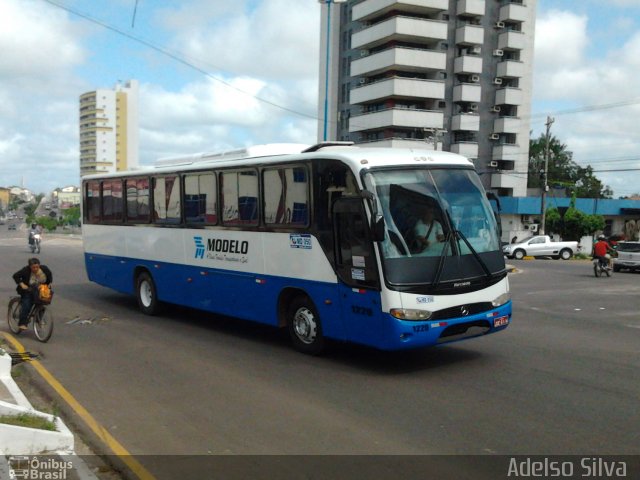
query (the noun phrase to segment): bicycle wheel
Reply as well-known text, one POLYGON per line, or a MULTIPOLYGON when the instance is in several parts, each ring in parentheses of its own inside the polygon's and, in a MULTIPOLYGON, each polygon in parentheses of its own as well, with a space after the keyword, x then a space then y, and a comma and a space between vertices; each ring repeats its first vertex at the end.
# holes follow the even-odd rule
POLYGON ((19 328, 19 319, 21 306, 20 301, 20 297, 14 297, 9 300, 7 315, 7 321, 11 332, 18 335, 21 331, 19 328))
POLYGON ((52 334, 53 330, 53 317, 49 309, 45 307, 39 307, 37 311, 34 315, 34 332, 37 339, 42 342, 47 342, 50 338, 52 334))

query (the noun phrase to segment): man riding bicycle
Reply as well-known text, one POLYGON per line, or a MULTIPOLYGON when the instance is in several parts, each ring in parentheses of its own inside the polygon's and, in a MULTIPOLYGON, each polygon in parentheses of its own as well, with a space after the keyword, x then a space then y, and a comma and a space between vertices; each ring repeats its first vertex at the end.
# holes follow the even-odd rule
POLYGON ((601 263, 605 265, 610 269, 612 268, 611 261, 611 255, 608 254, 609 250, 612 254, 614 251, 606 240, 604 235, 599 235, 598 240, 594 246, 593 251, 593 259, 599 259, 601 263))
POLYGON ((19 330, 26 330, 28 327, 28 316, 34 302, 34 295, 39 285, 44 284, 51 286, 53 278, 51 270, 46 265, 41 265, 39 259, 35 258, 28 259, 28 265, 24 267, 14 274, 13 278, 17 285, 16 291, 21 297, 21 308, 19 324, 19 330))

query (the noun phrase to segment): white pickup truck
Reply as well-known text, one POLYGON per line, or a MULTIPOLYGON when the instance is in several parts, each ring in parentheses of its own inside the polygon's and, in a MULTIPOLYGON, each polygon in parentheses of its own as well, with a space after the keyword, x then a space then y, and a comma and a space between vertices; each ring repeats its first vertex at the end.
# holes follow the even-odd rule
POLYGON ((545 235, 539 235, 518 243, 503 246, 503 254, 509 258, 521 259, 525 256, 562 258, 564 260, 570 259, 578 250, 578 242, 574 241, 555 242, 551 240, 549 236, 545 235))

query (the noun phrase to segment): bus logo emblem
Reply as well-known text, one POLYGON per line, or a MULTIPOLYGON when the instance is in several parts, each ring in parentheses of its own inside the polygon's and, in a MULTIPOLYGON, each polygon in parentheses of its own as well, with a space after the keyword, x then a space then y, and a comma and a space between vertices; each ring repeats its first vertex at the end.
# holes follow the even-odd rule
POLYGON ((205 248, 205 246, 203 242, 202 237, 198 236, 195 236, 194 239, 196 248, 195 253, 195 257, 193 258, 204 258, 205 248))

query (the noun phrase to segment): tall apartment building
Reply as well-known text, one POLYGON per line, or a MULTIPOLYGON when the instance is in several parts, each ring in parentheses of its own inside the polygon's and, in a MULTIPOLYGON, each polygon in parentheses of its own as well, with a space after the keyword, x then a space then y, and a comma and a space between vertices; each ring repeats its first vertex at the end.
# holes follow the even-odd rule
POLYGON ((137 80, 131 80, 123 84, 118 84, 112 89, 100 89, 80 95, 79 119, 80 141, 80 175, 112 172, 129 169, 138 165, 139 130, 138 95, 139 86, 137 80))
POLYGON ((504 196, 526 196, 532 85, 532 66, 536 0, 382 0, 349 0, 329 6, 321 0, 322 7, 319 121, 319 138, 323 140, 325 97, 328 101, 327 140, 349 140, 374 146, 413 147, 419 142, 461 154, 473 160, 486 188, 504 196))

